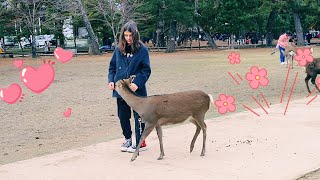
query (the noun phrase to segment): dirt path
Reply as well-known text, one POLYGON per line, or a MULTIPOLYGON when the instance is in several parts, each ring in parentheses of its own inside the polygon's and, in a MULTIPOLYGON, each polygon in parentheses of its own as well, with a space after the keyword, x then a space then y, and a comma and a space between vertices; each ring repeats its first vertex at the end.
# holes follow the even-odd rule
MULTIPOLYGON (((63 64, 56 61, 54 67, 56 75, 54 81, 49 88, 40 94, 33 93, 22 84, 19 77, 19 69, 13 67, 13 59, 0 59, 0 88, 6 88, 13 83, 20 84, 25 95, 22 102, 10 105, 0 101, 0 164, 4 164, 43 155, 89 145, 122 137, 120 126, 117 116, 115 99, 111 98, 111 93, 107 88, 106 75, 111 54, 106 54, 98 57, 92 56, 81 56, 74 58, 70 62, 63 64), (63 117, 63 113, 68 107, 72 108, 72 115, 68 118, 63 117)), ((243 104, 251 108, 258 108, 252 97, 256 97, 260 102, 265 103, 259 94, 262 93, 270 104, 275 104, 280 102, 281 95, 286 77, 287 69, 279 63, 279 53, 270 56, 271 49, 254 49, 234 50, 241 54, 241 63, 236 65, 230 65, 226 57, 233 51, 228 50, 214 51, 202 51, 180 52, 168 54, 162 53, 151 53, 152 74, 147 84, 149 95, 171 93, 188 90, 199 89, 212 94, 216 100, 221 93, 234 96, 236 100, 237 112, 244 111, 243 104), (256 66, 260 68, 266 68, 268 72, 269 85, 255 90, 251 89, 245 76, 252 66, 256 66), (227 72, 235 76, 241 85, 237 85, 227 72)), ((308 94, 304 82, 305 74, 302 68, 295 66, 290 73, 287 89, 283 102, 287 102, 290 90, 297 71, 298 77, 291 100, 305 98, 308 94)), ((34 60, 26 59, 24 65, 38 67, 42 64, 42 60, 34 60)), ((213 106, 207 114, 206 119, 221 116, 213 106)), ((320 57, 320 48, 314 47, 314 57, 320 57)), ((286 113, 290 113, 290 107, 286 113)))

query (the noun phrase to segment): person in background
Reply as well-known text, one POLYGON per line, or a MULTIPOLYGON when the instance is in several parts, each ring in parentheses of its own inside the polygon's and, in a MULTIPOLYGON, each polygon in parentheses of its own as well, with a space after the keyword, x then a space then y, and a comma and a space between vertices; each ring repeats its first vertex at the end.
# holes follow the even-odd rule
POLYGON ((288 44, 289 38, 290 40, 289 35, 289 33, 287 32, 283 34, 279 37, 276 47, 278 50, 279 48, 280 54, 280 64, 285 65, 285 57, 284 55, 285 49, 288 44))

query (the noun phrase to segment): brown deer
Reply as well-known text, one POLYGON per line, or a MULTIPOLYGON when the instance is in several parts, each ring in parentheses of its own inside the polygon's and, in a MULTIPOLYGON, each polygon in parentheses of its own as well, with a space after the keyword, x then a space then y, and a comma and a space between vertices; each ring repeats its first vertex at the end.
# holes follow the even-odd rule
POLYGON ((305 71, 307 74, 306 78, 305 79, 306 86, 309 93, 311 93, 309 86, 309 83, 308 83, 311 78, 312 85, 313 84, 314 84, 317 90, 320 92, 320 91, 316 83, 315 83, 317 75, 318 74, 320 74, 320 58, 314 58, 313 62, 307 64, 306 67, 305 71))
POLYGON ((293 69, 293 62, 294 56, 296 53, 296 46, 294 41, 290 39, 289 43, 288 44, 285 49, 286 50, 281 52, 284 54, 285 58, 286 69, 287 67, 288 69, 288 65, 290 68, 289 63, 291 63, 291 69, 293 69))
POLYGON ((116 82, 116 90, 119 94, 127 103, 131 108, 139 114, 141 118, 143 123, 145 123, 145 128, 141 136, 141 138, 135 152, 132 157, 131 161, 133 161, 137 158, 141 144, 151 132, 155 127, 159 138, 160 148, 160 155, 158 159, 159 160, 163 159, 164 155, 163 143, 162 138, 162 125, 182 123, 186 120, 190 120, 196 127, 196 131, 194 136, 191 142, 190 149, 190 154, 194 148, 194 144, 201 130, 202 130, 203 134, 203 144, 201 153, 201 157, 205 155, 206 147, 206 135, 207 127, 204 121, 205 114, 209 108, 210 102, 213 103, 212 95, 204 93, 205 92, 199 90, 195 91, 190 91, 175 93, 173 94, 157 95, 145 97, 140 97, 133 92, 129 87, 134 77, 133 75, 128 79, 123 79, 116 82))

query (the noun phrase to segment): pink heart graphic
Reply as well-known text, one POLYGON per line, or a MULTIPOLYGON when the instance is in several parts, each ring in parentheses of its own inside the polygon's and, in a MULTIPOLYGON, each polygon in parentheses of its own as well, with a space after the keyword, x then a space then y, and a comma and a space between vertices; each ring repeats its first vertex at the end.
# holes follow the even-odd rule
POLYGON ((49 87, 53 81, 55 76, 55 72, 53 68, 50 64, 42 64, 37 70, 32 67, 28 66, 24 68, 20 71, 20 78, 21 80, 24 84, 27 87, 32 91, 39 94, 49 87))
POLYGON ((15 60, 14 63, 15 67, 18 68, 19 68, 23 66, 23 60, 15 60))
POLYGON ((56 59, 63 63, 68 62, 73 57, 73 53, 71 51, 62 49, 62 48, 59 47, 54 50, 54 55, 56 59))
POLYGON ((7 88, 0 89, 0 98, 5 102, 9 104, 14 104, 21 96, 22 91, 21 87, 17 84, 12 84, 7 88))
POLYGON ((70 117, 72 110, 71 108, 67 108, 67 110, 63 113, 65 117, 68 117, 66 118, 70 117))

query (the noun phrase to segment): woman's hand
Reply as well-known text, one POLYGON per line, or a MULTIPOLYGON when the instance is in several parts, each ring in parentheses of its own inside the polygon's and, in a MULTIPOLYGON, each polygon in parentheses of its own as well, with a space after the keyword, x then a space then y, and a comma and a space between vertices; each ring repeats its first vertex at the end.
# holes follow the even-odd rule
POLYGON ((114 82, 110 82, 108 85, 108 86, 110 90, 114 90, 114 82))
POLYGON ((138 88, 138 87, 135 83, 131 83, 129 87, 130 87, 130 88, 134 93, 138 88))

